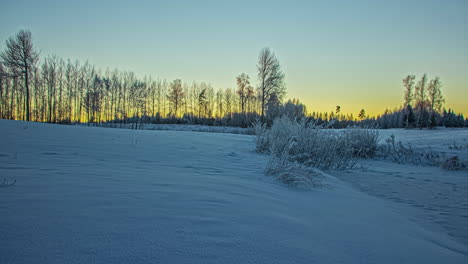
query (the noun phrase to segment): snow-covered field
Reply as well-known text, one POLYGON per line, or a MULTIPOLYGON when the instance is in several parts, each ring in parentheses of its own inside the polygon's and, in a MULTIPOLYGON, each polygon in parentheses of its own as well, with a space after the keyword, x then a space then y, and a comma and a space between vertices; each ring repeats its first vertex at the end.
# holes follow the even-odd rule
MULTIPOLYGON (((416 166, 409 164, 399 164, 389 161, 368 160, 361 164, 363 168, 357 170, 328 172, 344 181, 351 183, 356 188, 374 196, 394 201, 399 209, 404 211, 414 221, 428 229, 438 229, 442 232, 448 234, 468 247, 468 170, 462 171, 449 171, 438 167, 424 166, 416 166)), ((447 158, 457 156, 466 161, 468 160, 468 129, 455 129, 439 128, 435 130, 414 130, 396 129, 380 130, 381 144, 391 135, 395 135, 395 139, 405 144, 411 144, 417 151, 432 151, 447 158)))
POLYGON ((392 129, 380 130, 381 139, 381 143, 384 144, 386 139, 392 135, 394 135, 396 141, 402 141, 405 145, 408 143, 416 149, 428 151, 428 150, 438 152, 448 157, 456 155, 464 160, 468 160, 468 129, 464 128, 438 128, 433 130, 429 129, 418 130, 420 129, 392 129))
POLYGON ((357 171, 329 171, 326 180, 331 187, 300 192, 262 174, 268 158, 254 152, 253 136, 169 131, 112 129, 74 126, 65 126, 0 120, 0 178, 16 179, 16 185, 0 187, 0 263, 468 263, 468 244, 463 239, 463 225, 451 224, 459 229, 451 233, 436 221, 452 217, 434 214, 435 219, 424 221, 419 204, 438 202, 434 212, 456 212, 459 218, 466 213, 468 177, 466 172, 446 172, 437 168, 400 165, 386 161, 373 161, 357 171), (441 196, 428 196, 431 188, 438 185, 444 186, 434 192, 442 192, 441 196), (420 183, 434 184, 422 187, 406 175, 416 171, 414 178, 420 183), (410 195, 416 204, 412 206, 406 195, 410 195))

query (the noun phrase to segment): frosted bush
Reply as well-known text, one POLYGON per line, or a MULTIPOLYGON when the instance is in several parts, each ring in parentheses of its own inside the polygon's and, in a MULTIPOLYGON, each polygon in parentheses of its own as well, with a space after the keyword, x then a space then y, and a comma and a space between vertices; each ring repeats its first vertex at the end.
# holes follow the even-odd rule
POLYGON ((273 157, 272 157, 268 163, 264 173, 267 175, 274 176, 280 181, 290 186, 301 189, 311 189, 309 188, 328 186, 323 183, 324 175, 319 171, 312 168, 301 165, 297 163, 286 162, 283 160, 273 157))
POLYGON ((379 138, 377 131, 368 129, 352 128, 338 131, 327 129, 323 125, 307 122, 304 118, 300 121, 293 120, 286 117, 282 117, 274 120, 271 129, 267 129, 264 125, 257 123, 254 126, 257 135, 256 142, 257 151, 269 153, 273 157, 290 162, 302 164, 306 166, 324 169, 343 169, 352 168, 356 163, 359 157, 369 157, 374 155, 377 148, 377 143, 379 138))
POLYGON ((464 161, 460 160, 461 159, 457 156, 453 156, 453 157, 447 159, 442 163, 441 167, 447 170, 464 170, 468 167, 467 166, 464 161))
POLYGON ((380 141, 380 137, 379 132, 375 129, 365 127, 365 128, 354 127, 347 130, 347 135, 352 147, 354 155, 360 157, 369 158, 375 156, 378 148, 378 142, 380 141))
POLYGON ((396 142, 394 134, 392 135, 386 140, 387 144, 386 148, 385 146, 380 147, 380 152, 383 157, 392 159, 394 161, 401 164, 410 163, 415 165, 438 166, 444 169, 449 170, 464 170, 468 168, 468 164, 467 161, 462 160, 457 156, 455 156, 448 158, 442 153, 433 151, 429 148, 425 150, 416 151, 409 143, 405 145, 400 141, 396 142))
POLYGON ((385 157, 389 157, 394 161, 398 163, 406 163, 411 162, 413 163, 418 160, 415 160, 416 154, 411 145, 407 143, 407 146, 404 146, 401 141, 396 142, 395 137, 396 136, 392 135, 390 137, 386 139, 387 147, 382 149, 382 154, 383 152, 385 157))
POLYGON ((253 124, 252 126, 256 137, 255 136, 256 150, 258 152, 267 152, 269 147, 269 132, 266 125, 259 120, 256 120, 253 124))
POLYGON ((0 187, 6 187, 15 185, 16 181, 16 180, 9 179, 5 178, 2 178, 4 179, 0 179, 0 187))

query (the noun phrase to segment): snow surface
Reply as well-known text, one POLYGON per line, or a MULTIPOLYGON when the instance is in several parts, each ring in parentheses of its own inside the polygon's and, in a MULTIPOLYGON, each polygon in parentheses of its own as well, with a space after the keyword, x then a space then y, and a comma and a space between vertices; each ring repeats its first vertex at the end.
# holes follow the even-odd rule
MULTIPOLYGON (((409 164, 399 164, 389 161, 382 161, 370 160, 363 163, 363 169, 356 171, 334 171, 329 173, 351 184, 358 189, 377 197, 388 199, 397 203, 398 208, 404 210, 407 215, 411 215, 411 219, 426 228, 437 229, 453 237, 468 247, 468 171, 448 171, 437 167, 421 166, 416 166, 409 164)), ((381 143, 392 134, 396 140, 406 144, 411 144, 417 151, 431 151, 442 155, 447 158, 457 156, 468 162, 468 129, 438 128, 434 130, 428 129, 421 130, 417 129, 391 129, 379 131, 382 138, 381 143), (454 144, 460 148, 453 148, 454 144)))
POLYGON ((440 230, 426 227, 413 220, 413 216, 390 200, 373 197, 332 176, 326 176, 332 188, 298 191, 287 187, 273 178, 262 175, 268 157, 254 153, 253 137, 244 135, 142 130, 128 130, 56 125, 0 120, 0 178, 17 179, 16 185, 0 188, 0 263, 468 263, 468 248, 440 230))

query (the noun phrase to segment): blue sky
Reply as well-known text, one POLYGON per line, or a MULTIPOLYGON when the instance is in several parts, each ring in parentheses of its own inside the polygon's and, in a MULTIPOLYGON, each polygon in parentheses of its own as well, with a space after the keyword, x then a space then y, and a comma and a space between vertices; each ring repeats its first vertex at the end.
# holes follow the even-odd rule
POLYGON ((235 77, 244 71, 256 80, 256 60, 261 48, 268 46, 275 52, 285 73, 289 97, 295 97, 306 103, 310 111, 333 111, 336 105, 341 105, 344 112, 357 114, 361 107, 374 114, 402 104, 403 90, 401 81, 406 74, 415 74, 419 77, 426 72, 430 78, 437 76, 441 78, 448 105, 460 112, 468 113, 468 53, 468 1, 216 1, 8 1, 3 1, 0 13, 0 50, 4 47, 5 39, 22 29, 30 29, 42 56, 53 54, 66 58, 85 60, 103 69, 107 67, 133 71, 137 74, 169 79, 181 78, 184 82, 201 81, 210 82, 215 88, 235 88, 235 77))

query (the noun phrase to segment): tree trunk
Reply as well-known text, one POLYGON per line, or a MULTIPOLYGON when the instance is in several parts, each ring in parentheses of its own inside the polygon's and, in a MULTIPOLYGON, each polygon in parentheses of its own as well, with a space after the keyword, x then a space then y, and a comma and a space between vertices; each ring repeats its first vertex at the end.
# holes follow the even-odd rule
POLYGON ((29 97, 30 99, 29 92, 29 86, 28 71, 29 71, 27 63, 25 63, 25 86, 26 92, 25 103, 26 121, 30 121, 30 111, 29 106, 30 108, 29 97))

